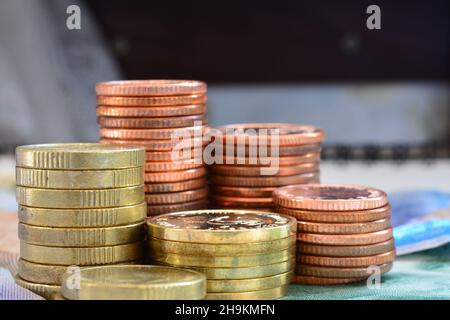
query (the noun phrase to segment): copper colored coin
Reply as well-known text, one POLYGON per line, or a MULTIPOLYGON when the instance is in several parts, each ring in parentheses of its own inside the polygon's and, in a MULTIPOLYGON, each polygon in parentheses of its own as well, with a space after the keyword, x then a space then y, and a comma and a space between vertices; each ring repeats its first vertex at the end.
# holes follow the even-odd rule
POLYGON ((158 215, 168 213, 184 211, 206 209, 208 206, 208 201, 204 199, 200 199, 195 201, 175 204, 155 205, 147 205, 147 215, 150 216, 158 215))
POLYGON ((207 186, 207 181, 205 177, 194 179, 179 182, 159 183, 145 183, 144 188, 145 193, 163 193, 178 192, 192 190, 201 188, 207 186))
POLYGON ((279 189, 274 192, 274 199, 276 204, 284 207, 308 210, 333 211, 345 211, 364 210, 378 208, 386 205, 388 201, 386 193, 378 189, 355 185, 340 185, 320 184, 310 185, 293 185, 284 187, 279 189))
POLYGON ((368 256, 375 255, 394 250, 395 248, 395 244, 393 239, 378 243, 368 245, 352 246, 321 245, 311 244, 300 242, 297 243, 297 252, 300 254, 304 254, 318 256, 348 257, 363 256, 368 256))
POLYGON ((274 163, 278 162, 279 166, 287 166, 296 165, 304 163, 314 162, 318 162, 321 160, 321 156, 320 152, 313 152, 300 155, 289 156, 275 157, 268 156, 258 157, 245 157, 225 156, 224 160, 224 164, 240 165, 251 166, 269 166, 274 163))
POLYGON ((202 114, 201 115, 197 115, 170 117, 146 118, 126 118, 104 117, 98 117, 98 123, 101 127, 106 128, 127 128, 134 129, 157 128, 180 128, 191 127, 195 125, 199 122, 203 125, 207 123, 207 119, 206 115, 202 114))
MULTIPOLYGON (((329 267, 312 265, 304 264, 297 264, 295 271, 297 275, 310 276, 314 277, 337 278, 367 278, 374 272, 366 267, 353 267, 349 268, 335 267, 329 267)), ((380 273, 383 274, 390 271, 394 263, 390 262, 384 264, 378 265, 380 273)))
POLYGON ((117 96, 164 96, 181 95, 199 93, 204 94, 207 90, 207 86, 204 82, 192 80, 174 80, 159 79, 155 80, 135 80, 113 81, 96 83, 96 95, 117 96))
MULTIPOLYGON (((226 175, 241 176, 243 177, 248 176, 252 177, 261 176, 267 175, 264 170, 267 170, 268 167, 249 166, 227 165, 210 165, 210 170, 213 174, 226 175)), ((302 164, 283 167, 274 168, 272 175, 281 176, 289 176, 296 175, 304 173, 315 172, 319 170, 319 163, 304 163, 302 164)))
POLYGON ((203 133, 210 129, 206 125, 204 126, 193 126, 182 128, 178 128, 138 129, 109 128, 100 128, 99 134, 101 138, 111 139, 128 140, 157 140, 161 139, 168 140, 172 139, 172 137, 176 138, 176 136, 174 135, 193 138, 194 137, 201 137, 203 133))
POLYGON ((297 235, 297 239, 302 242, 329 245, 364 245, 377 243, 387 241, 393 237, 392 227, 384 230, 370 233, 355 234, 349 235, 336 235, 324 234, 304 233, 300 233, 297 235))
POLYGON ((202 167, 203 163, 201 158, 196 159, 182 160, 177 161, 165 162, 146 162, 144 166, 145 166, 145 172, 160 172, 171 171, 184 170, 202 167))
POLYGON ((205 104, 207 100, 207 96, 204 94, 195 94, 191 95, 170 96, 166 96, 140 97, 133 97, 109 96, 97 95, 97 105, 102 105, 124 107, 132 107, 136 106, 141 107, 164 106, 188 105, 193 104, 205 104))
POLYGON ((142 118, 159 117, 184 116, 202 114, 206 112, 206 104, 198 104, 196 105, 189 105, 158 107, 121 107, 101 106, 97 106, 96 111, 97 116, 102 117, 118 117, 122 118, 133 117, 144 117, 142 118))
POLYGON ((153 172, 144 174, 144 180, 146 183, 171 182, 183 181, 202 177, 206 175, 206 170, 203 166, 199 168, 167 172, 153 172))
MULTIPOLYGON (((321 153, 321 144, 303 144, 305 145, 289 146, 279 146, 278 148, 274 147, 267 147, 266 152, 268 157, 272 157, 297 156, 303 155, 311 153, 321 153)), ((251 158, 257 156, 260 148, 266 148, 261 145, 257 144, 252 149, 248 146, 244 146, 240 147, 235 145, 229 149, 226 144, 223 147, 223 154, 226 155, 229 153, 233 154, 237 157, 243 157, 243 156, 251 158)))
POLYGON ((210 208, 215 209, 231 209, 229 208, 236 209, 242 209, 256 211, 260 211, 266 213, 274 213, 274 211, 272 207, 260 207, 260 208, 237 206, 232 207, 226 206, 222 206, 214 204, 212 204, 211 203, 210 208))
POLYGON ((146 151, 146 162, 176 162, 183 160, 193 160, 202 161, 202 148, 195 148, 197 149, 192 149, 188 152, 184 151, 182 152, 166 151, 146 151))
POLYGON ((263 197, 269 198, 267 197, 272 197, 272 194, 276 187, 252 187, 254 188, 248 187, 235 187, 229 186, 211 185, 211 191, 213 194, 225 196, 235 197, 256 198, 263 197))
POLYGON ((211 200, 212 204, 217 205, 223 207, 235 207, 248 208, 273 207, 273 202, 272 198, 254 198, 232 197, 222 196, 216 195, 212 195, 211 200))
POLYGON ((333 267, 367 267, 373 265, 378 265, 393 262, 395 257, 395 251, 391 251, 373 256, 353 257, 328 257, 320 256, 298 255, 297 262, 303 264, 315 265, 333 267))
POLYGON ((374 209, 355 211, 318 211, 293 209, 275 205, 275 209, 280 213, 292 216, 302 221, 310 221, 330 223, 347 223, 368 222, 382 219, 389 218, 391 213, 391 209, 389 205, 374 209))
POLYGON ((171 151, 176 148, 179 149, 190 149, 189 146, 194 146, 198 148, 202 148, 202 142, 201 138, 191 138, 190 141, 184 141, 180 143, 186 143, 186 146, 179 145, 180 142, 176 140, 125 140, 111 139, 101 138, 99 142, 102 144, 111 144, 128 145, 145 147, 147 151, 171 151))
POLYGON ((168 204, 189 202, 201 199, 206 199, 208 195, 208 190, 206 187, 199 189, 180 192, 166 193, 145 194, 146 203, 150 205, 155 204, 168 204))
POLYGON ((292 184, 311 183, 315 183, 319 182, 320 178, 319 172, 312 173, 307 173, 298 175, 278 177, 276 176, 252 177, 241 177, 231 176, 215 175, 211 175, 211 180, 214 184, 223 185, 242 187, 271 187, 288 185, 292 184))
POLYGON ((332 223, 332 224, 312 222, 298 221, 298 228, 299 232, 311 233, 332 234, 348 234, 367 233, 379 231, 389 228, 391 225, 389 217, 384 219, 382 219, 369 222, 351 223, 332 223))
POLYGON ((319 128, 311 126, 283 123, 249 123, 245 124, 231 124, 217 128, 224 134, 224 140, 229 140, 234 141, 237 139, 243 139, 247 143, 249 142, 249 138, 256 133, 259 139, 267 139, 267 144, 270 145, 272 140, 270 137, 277 133, 271 130, 278 130, 279 142, 278 140, 279 145, 295 145, 311 143, 319 143, 323 141, 325 135, 323 130, 319 128))
POLYGON ((367 279, 367 277, 359 278, 327 278, 307 276, 299 275, 295 275, 292 282, 293 284, 306 285, 340 285, 359 282, 363 281, 367 279))

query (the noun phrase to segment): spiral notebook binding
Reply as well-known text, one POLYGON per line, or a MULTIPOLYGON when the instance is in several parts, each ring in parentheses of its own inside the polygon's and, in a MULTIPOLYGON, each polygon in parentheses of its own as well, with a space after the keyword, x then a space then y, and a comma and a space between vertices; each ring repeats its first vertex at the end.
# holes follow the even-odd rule
POLYGON ((429 160, 445 158, 450 158, 450 141, 441 142, 435 141, 422 144, 403 144, 381 145, 374 145, 370 144, 364 145, 324 145, 322 153, 322 159, 327 160, 340 160, 344 161, 351 160, 362 160, 370 162, 374 162, 380 160, 392 160, 396 162, 401 162, 414 159, 429 160))

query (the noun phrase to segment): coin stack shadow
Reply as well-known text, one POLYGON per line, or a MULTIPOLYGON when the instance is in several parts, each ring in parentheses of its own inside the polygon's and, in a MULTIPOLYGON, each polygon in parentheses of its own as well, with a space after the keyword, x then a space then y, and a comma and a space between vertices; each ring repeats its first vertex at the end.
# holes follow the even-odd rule
POLYGON ((208 195, 206 172, 202 157, 202 134, 207 128, 206 104, 207 96, 205 83, 199 81, 169 80, 136 80, 132 81, 113 81, 96 84, 98 121, 100 128, 100 143, 109 144, 120 144, 139 145, 146 148, 145 178, 145 190, 149 216, 171 212, 206 208, 208 195), (176 134, 184 138, 182 151, 174 157, 175 149, 179 150, 180 142, 179 138, 172 139, 176 134))
POLYGON ((61 299, 60 293, 62 278, 67 272, 75 274, 79 268, 87 266, 124 263, 136 263, 142 259, 145 234, 144 223, 146 216, 146 205, 144 196, 143 173, 145 150, 140 147, 127 147, 85 143, 78 144, 54 144, 22 146, 16 149, 16 189, 19 219, 20 257, 16 282, 20 285, 48 299, 61 299))
POLYGON ((371 275, 379 276, 389 271, 392 267, 395 256, 395 247, 390 218, 390 207, 386 194, 382 191, 377 189, 353 185, 295 185, 283 187, 274 191, 274 200, 277 212, 295 217, 298 222, 296 275, 293 283, 315 285, 336 285, 363 281, 368 279, 371 275))
POLYGON ((242 208, 269 211, 273 211, 273 206, 272 192, 278 187, 295 184, 320 182, 320 160, 321 144, 324 138, 324 133, 322 129, 311 126, 281 123, 251 123, 249 124, 233 124, 214 129, 222 138, 225 154, 223 164, 211 164, 208 168, 211 183, 210 194, 211 203, 216 208, 242 208), (274 129, 279 129, 279 136, 275 136, 274 129), (256 154, 252 154, 251 149, 256 146, 256 154))
POLYGON ((291 218, 273 213, 263 213, 258 211, 236 210, 198 210, 167 214, 151 218, 147 222, 149 249, 150 256, 153 262, 157 264, 191 269, 204 273, 207 280, 207 292, 206 299, 220 300, 263 299, 278 299, 286 294, 288 285, 292 279, 295 263, 296 220, 291 218))

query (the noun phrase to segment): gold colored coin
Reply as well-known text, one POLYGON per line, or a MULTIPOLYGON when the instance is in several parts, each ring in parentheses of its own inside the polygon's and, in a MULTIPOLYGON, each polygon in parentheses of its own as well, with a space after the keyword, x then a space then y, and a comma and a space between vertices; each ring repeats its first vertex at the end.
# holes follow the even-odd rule
POLYGON ((147 222, 149 236, 166 240, 205 243, 240 243, 270 241, 288 237, 296 233, 297 229, 296 220, 290 217, 271 213, 264 213, 260 211, 240 210, 199 210, 197 211, 188 211, 166 214, 151 218, 147 222))
POLYGON ((253 255, 225 256, 197 256, 185 255, 155 251, 150 251, 150 258, 153 260, 163 264, 176 265, 182 267, 193 267, 224 268, 233 268, 250 267, 273 264, 289 260, 290 259, 295 259, 295 246, 288 249, 276 252, 253 255))
POLYGON ((207 280, 207 293, 224 293, 239 292, 254 291, 265 290, 287 285, 290 283, 293 277, 294 273, 292 271, 268 277, 250 279, 230 280, 207 280))
POLYGON ((121 266, 107 266, 84 268, 80 271, 80 285, 79 289, 71 289, 63 284, 62 293, 66 298, 74 300, 198 300, 203 299, 206 293, 206 277, 202 274, 191 270, 158 266, 144 265, 125 265, 121 266))
POLYGON ((117 169, 143 166, 145 161, 145 150, 141 147, 137 147, 113 145, 103 145, 96 143, 64 143, 62 144, 44 144, 21 146, 16 149, 16 166, 21 167, 43 169, 68 169, 72 170, 81 169, 117 169))
POLYGON ((15 279, 16 284, 24 288, 29 290, 42 297, 49 300, 62 300, 63 298, 61 294, 61 286, 53 285, 42 284, 30 282, 20 278, 19 276, 16 276, 15 279))
MULTIPOLYGON (((367 267, 348 267, 344 268, 340 267, 331 267, 302 264, 297 263, 295 270, 297 275, 311 276, 316 277, 339 278, 356 278, 360 279, 369 277, 372 273, 367 267)), ((392 269, 393 262, 382 264, 377 266, 380 268, 380 273, 384 274, 392 269)))
POLYGON ((44 170, 16 167, 16 184, 19 186, 36 188, 55 189, 102 189, 117 188, 133 186, 138 186, 144 184, 144 168, 140 167, 112 170, 44 170))
POLYGON ((114 246, 94 247, 86 247, 82 248, 74 247, 51 247, 29 244, 21 240, 20 245, 20 256, 25 260, 36 263, 54 265, 74 265, 83 266, 90 265, 111 264, 141 259, 143 252, 143 242, 137 242, 114 246))
POLYGON ((98 227, 108 227, 113 226, 126 225, 144 221, 147 215, 147 207, 145 202, 135 205, 112 208, 86 209, 52 209, 29 207, 19 205, 18 208, 19 221, 26 224, 31 225, 47 227, 61 227, 68 228, 75 227, 79 228, 98 227))
MULTIPOLYGON (((288 272, 292 271, 295 267, 295 259, 291 259, 286 261, 269 265, 265 265, 252 267, 228 268, 214 268, 192 267, 188 268, 194 270, 201 272, 205 274, 207 279, 209 280, 213 279, 218 280, 230 280, 258 278, 266 277, 288 272)), ((158 263, 162 265, 167 265, 175 267, 180 267, 180 266, 158 263)))
POLYGON ((271 300, 278 299, 286 295, 288 291, 288 285, 278 287, 264 290, 244 292, 226 293, 207 293, 205 299, 208 300, 271 300))
MULTIPOLYGON (((62 285, 63 275, 74 275, 81 269, 76 266, 65 266, 55 265, 39 264, 30 262, 23 259, 19 259, 18 266, 19 264, 18 274, 21 278, 25 280, 30 282, 46 284, 55 285, 62 285)), ((138 260, 134 261, 123 262, 123 264, 138 264, 141 262, 138 260)))
POLYGON ((382 219, 370 222, 352 223, 335 223, 331 224, 311 222, 302 221, 298 221, 298 231, 301 232, 311 233, 332 234, 348 234, 367 233, 380 231, 388 228, 392 225, 389 218, 384 218, 386 219, 382 219))
POLYGON ((43 189, 20 187, 16 187, 16 192, 17 202, 21 205, 33 207, 66 209, 64 208, 92 208, 113 207, 126 206, 138 204, 145 200, 143 186, 135 186, 133 187, 111 189, 85 190, 70 190, 48 189, 43 189))
POLYGON ((162 251, 168 253, 182 254, 196 256, 227 256, 242 255, 246 254, 250 255, 255 254, 264 254, 288 249, 290 247, 294 246, 296 242, 296 238, 293 236, 289 237, 270 241, 233 244, 210 244, 204 243, 182 242, 162 240, 155 238, 149 238, 149 248, 153 251, 162 251))
POLYGON ((372 244, 355 246, 347 245, 343 246, 329 245, 319 245, 300 242, 297 245, 297 252, 301 254, 320 256, 345 257, 364 256, 368 256, 375 255, 394 250, 395 246, 394 239, 390 239, 390 240, 378 243, 372 244))
POLYGON ((89 247, 110 246, 134 242, 144 239, 144 222, 139 223, 114 227, 92 228, 61 228, 34 226, 19 223, 19 239, 30 244, 34 244, 43 246, 58 247, 89 247))
POLYGON ((372 256, 352 257, 329 257, 319 256, 299 255, 297 258, 297 262, 304 264, 324 266, 333 267, 367 267, 373 265, 377 265, 389 263, 394 261, 395 255, 395 250, 372 256))

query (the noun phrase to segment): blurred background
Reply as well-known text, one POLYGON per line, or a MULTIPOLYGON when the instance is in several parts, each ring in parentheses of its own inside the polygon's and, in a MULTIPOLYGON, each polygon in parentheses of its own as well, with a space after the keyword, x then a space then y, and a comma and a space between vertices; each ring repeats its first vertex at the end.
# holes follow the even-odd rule
POLYGON ((199 1, 191 2, 76 0, 0 0, 0 155, 0 182, 13 185, 14 163, 12 156, 15 146, 22 144, 71 141, 97 141, 98 135, 95 112, 95 82, 117 79, 182 78, 203 80, 209 84, 208 116, 211 126, 243 122, 289 122, 318 125, 327 131, 322 178, 323 182, 352 182, 382 187, 388 191, 409 188, 431 188, 450 191, 449 8, 448 0, 419 1, 330 1, 199 1), (370 30, 366 27, 367 7, 376 3, 381 9, 381 30, 370 30), (77 4, 81 10, 81 30, 69 30, 66 26, 67 6, 77 4))

